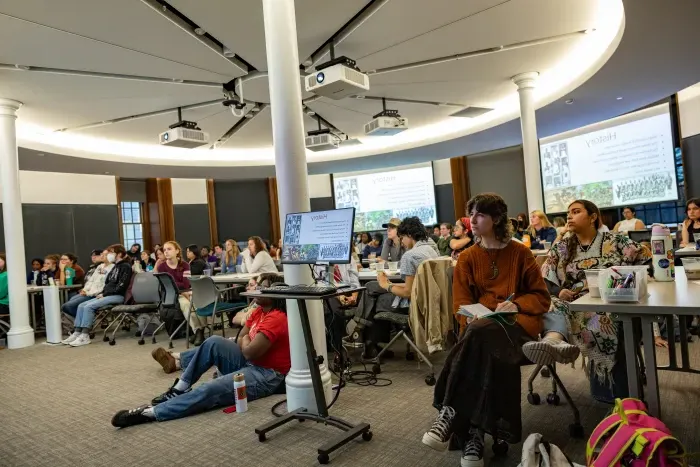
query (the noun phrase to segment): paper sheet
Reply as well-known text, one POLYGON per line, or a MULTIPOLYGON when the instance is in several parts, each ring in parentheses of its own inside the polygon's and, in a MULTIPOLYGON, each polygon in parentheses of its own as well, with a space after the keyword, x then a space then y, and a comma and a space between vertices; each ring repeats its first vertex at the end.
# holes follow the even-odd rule
POLYGON ((476 319, 485 317, 500 316, 508 316, 517 314, 517 312, 496 312, 492 311, 480 303, 469 305, 463 305, 459 307, 458 313, 469 318, 474 318, 476 319))

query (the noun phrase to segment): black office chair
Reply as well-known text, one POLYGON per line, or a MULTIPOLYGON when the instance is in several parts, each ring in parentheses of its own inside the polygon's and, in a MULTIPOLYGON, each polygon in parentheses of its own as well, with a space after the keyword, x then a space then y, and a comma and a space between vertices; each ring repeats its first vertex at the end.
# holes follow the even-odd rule
POLYGON ((161 288, 158 279, 150 272, 143 272, 135 275, 133 284, 131 289, 132 297, 132 302, 128 304, 118 305, 112 308, 112 312, 118 315, 113 323, 118 323, 114 328, 111 339, 106 336, 108 328, 104 330, 103 341, 109 341, 109 345, 116 345, 115 334, 123 322, 127 319, 136 323, 136 315, 149 314, 149 320, 141 333, 138 343, 144 345, 144 335, 148 327, 158 314, 161 301, 161 288))

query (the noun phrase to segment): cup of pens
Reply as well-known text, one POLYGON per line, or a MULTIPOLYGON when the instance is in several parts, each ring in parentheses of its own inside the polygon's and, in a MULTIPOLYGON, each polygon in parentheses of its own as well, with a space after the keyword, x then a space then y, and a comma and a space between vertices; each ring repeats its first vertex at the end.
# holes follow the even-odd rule
POLYGON ((613 267, 600 271, 598 278, 601 297, 605 302, 639 302, 643 295, 641 292, 646 290, 646 270, 642 268, 632 268, 613 267))

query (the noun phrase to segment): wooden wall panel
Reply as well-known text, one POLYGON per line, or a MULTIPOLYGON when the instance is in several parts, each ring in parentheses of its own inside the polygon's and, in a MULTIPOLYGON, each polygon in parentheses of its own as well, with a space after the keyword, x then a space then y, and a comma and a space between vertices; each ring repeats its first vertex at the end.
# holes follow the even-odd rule
POLYGON ((150 236, 150 245, 161 244, 166 241, 175 239, 175 234, 174 215, 172 197, 172 188, 170 179, 164 178, 150 178, 146 180, 147 214, 148 229, 150 236))
POLYGON ((206 184, 207 196, 208 210, 210 234, 210 244, 213 251, 214 245, 219 244, 218 231, 218 227, 216 211, 216 199, 214 187, 214 179, 207 179, 206 184))
POLYGON ((270 217, 271 227, 270 231, 271 235, 270 241, 272 245, 277 245, 278 240, 281 238, 280 225, 280 218, 277 187, 276 178, 272 177, 267 179, 268 194, 270 206, 270 217))
POLYGON ((465 216, 466 204, 471 196, 470 190, 467 157, 462 155, 461 157, 451 158, 450 163, 454 205, 454 212, 455 220, 465 216))

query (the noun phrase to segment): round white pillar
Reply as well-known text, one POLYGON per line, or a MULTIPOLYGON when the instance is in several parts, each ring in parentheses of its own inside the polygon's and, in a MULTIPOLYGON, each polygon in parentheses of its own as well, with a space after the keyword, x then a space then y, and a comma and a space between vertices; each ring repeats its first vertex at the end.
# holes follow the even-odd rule
POLYGON ((0 98, 0 185, 2 193, 2 204, 6 254, 11 328, 7 336, 9 350, 30 346, 35 343, 34 332, 29 323, 29 305, 26 284, 26 266, 21 199, 20 194, 18 156, 16 137, 16 113, 23 103, 13 100, 0 98))
POLYGON ((537 134, 534 95, 535 84, 539 73, 535 72, 527 72, 515 76, 511 79, 518 87, 520 106, 525 176, 528 207, 529 212, 536 210, 543 210, 544 205, 541 178, 540 166, 539 143, 537 134))
MULTIPOLYGON (((294 0, 263 0, 264 24, 273 136, 281 227, 284 228, 286 214, 310 211, 302 107, 294 0)), ((291 357, 291 369, 286 378, 287 398, 287 407, 289 411, 304 407, 313 413, 317 412, 297 303, 291 300, 287 302, 291 357)), ((319 300, 307 301, 307 307, 315 348, 318 355, 326 356, 326 344, 323 308, 319 300)), ((304 265, 284 265, 285 282, 291 285, 313 283, 309 268, 304 265)), ((331 375, 327 368, 327 357, 320 367, 326 401, 331 401, 331 375)))

